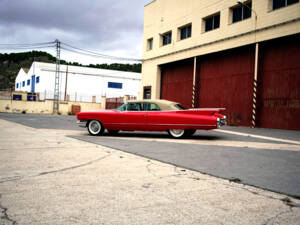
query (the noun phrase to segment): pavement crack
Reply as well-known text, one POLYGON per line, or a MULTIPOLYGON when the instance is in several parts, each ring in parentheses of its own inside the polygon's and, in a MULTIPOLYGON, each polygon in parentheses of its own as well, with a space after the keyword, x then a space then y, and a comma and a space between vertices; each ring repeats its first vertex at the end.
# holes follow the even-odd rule
POLYGON ((81 164, 70 167, 68 167, 56 170, 42 172, 34 175, 30 177, 34 177, 46 175, 54 173, 57 173, 66 171, 71 170, 82 167, 90 165, 94 163, 102 160, 108 157, 110 155, 106 155, 106 156, 98 158, 94 160, 81 164))
POLYGON ((22 176, 18 176, 8 177, 0 179, 0 183, 2 183, 14 181, 21 180, 27 177, 36 177, 50 174, 54 173, 58 173, 70 170, 76 169, 78 168, 87 166, 102 160, 110 156, 112 154, 108 154, 108 155, 101 157, 98 158, 94 160, 84 163, 73 166, 60 169, 56 170, 46 171, 34 174, 29 174, 22 176))
POLYGON ((4 224, 8 224, 5 221, 9 221, 7 222, 14 225, 17 225, 17 222, 9 217, 7 213, 7 211, 8 209, 2 205, 1 201, 2 199, 2 194, 0 194, 0 220, 1 218, 0 223, 2 224, 1 220, 2 221, 4 220, 4 224))
POLYGON ((292 212, 292 208, 290 206, 289 209, 285 210, 283 210, 273 216, 272 216, 268 218, 267 218, 266 222, 261 225, 267 225, 272 221, 276 219, 280 216, 284 215, 285 214, 291 213, 292 212))

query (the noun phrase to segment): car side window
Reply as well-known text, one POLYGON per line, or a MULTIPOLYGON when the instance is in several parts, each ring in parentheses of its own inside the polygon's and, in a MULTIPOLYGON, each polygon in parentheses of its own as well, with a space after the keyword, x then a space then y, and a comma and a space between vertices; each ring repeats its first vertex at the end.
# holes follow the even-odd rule
POLYGON ((141 105, 138 103, 129 103, 127 106, 127 111, 141 111, 141 105))
POLYGON ((150 111, 160 111, 160 110, 159 106, 153 103, 151 103, 150 106, 150 111))
POLYGON ((142 103, 143 105, 143 111, 160 111, 160 108, 154 103, 142 103))

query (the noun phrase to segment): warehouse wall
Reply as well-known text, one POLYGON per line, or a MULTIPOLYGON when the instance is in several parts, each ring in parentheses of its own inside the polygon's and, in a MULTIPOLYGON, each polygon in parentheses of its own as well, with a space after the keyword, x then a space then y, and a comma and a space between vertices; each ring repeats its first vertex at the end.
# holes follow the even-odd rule
POLYGON ((259 77, 258 114, 258 125, 261 127, 287 129, 293 129, 300 130, 300 122, 299 118, 300 114, 300 34, 288 37, 262 43, 261 42, 260 53, 259 77))
MULTIPOLYGON (((202 0, 204 1, 184 0, 156 0, 145 6, 144 21, 143 55, 142 78, 142 87, 148 86, 152 86, 152 98, 160 98, 161 88, 161 79, 160 66, 170 63, 190 58, 222 51, 248 45, 294 34, 299 33, 300 29, 300 2, 296 3, 289 6, 274 10, 271 9, 271 0, 252 0, 252 8, 257 14, 257 20, 253 12, 251 18, 240 21, 236 23, 231 23, 230 18, 230 8, 237 5, 237 0, 220 1, 202 0), (220 28, 207 32, 203 32, 203 18, 218 12, 220 12, 220 28), (177 39, 180 26, 192 23, 192 37, 182 40, 177 39), (160 45, 162 34, 172 30, 172 43, 164 46, 160 45), (149 50, 147 46, 147 40, 153 38, 153 49, 149 50)), ((143 93, 140 93, 139 98, 143 98, 143 93)))

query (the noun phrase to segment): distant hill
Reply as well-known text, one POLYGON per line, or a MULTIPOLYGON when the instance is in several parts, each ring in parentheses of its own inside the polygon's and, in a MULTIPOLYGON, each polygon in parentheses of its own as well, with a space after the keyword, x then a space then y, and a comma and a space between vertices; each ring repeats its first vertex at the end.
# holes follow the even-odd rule
MULTIPOLYGON (((0 90, 14 88, 15 79, 21 67, 22 68, 30 68, 33 61, 52 63, 56 63, 56 59, 57 58, 46 52, 40 51, 33 51, 29 52, 15 53, 6 54, 8 53, 0 54, 0 90)), ((95 64, 97 65, 91 64, 86 67, 88 67, 115 70, 141 73, 141 64, 121 64, 115 63, 113 64, 95 64)), ((76 62, 72 63, 61 60, 59 63, 67 65, 84 66, 81 64, 76 62)))

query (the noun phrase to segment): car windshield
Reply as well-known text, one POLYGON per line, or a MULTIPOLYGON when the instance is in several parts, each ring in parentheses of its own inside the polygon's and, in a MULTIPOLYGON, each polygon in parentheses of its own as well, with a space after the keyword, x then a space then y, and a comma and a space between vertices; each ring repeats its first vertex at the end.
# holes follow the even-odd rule
POLYGON ((126 111, 127 105, 127 103, 120 106, 120 107, 115 110, 122 111, 126 111))

